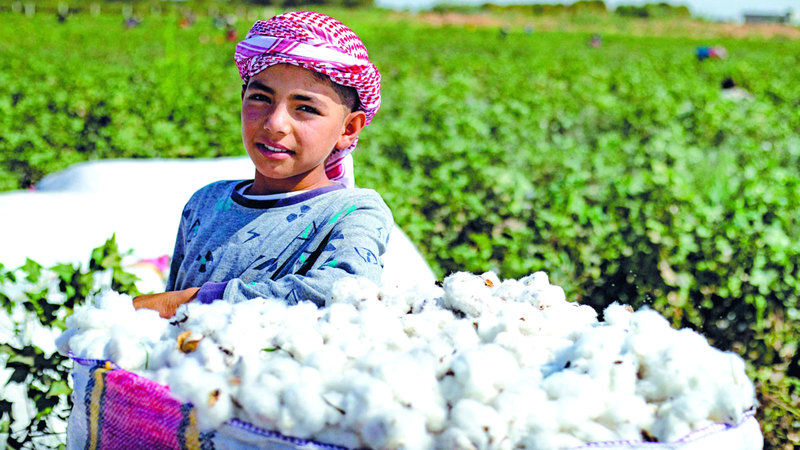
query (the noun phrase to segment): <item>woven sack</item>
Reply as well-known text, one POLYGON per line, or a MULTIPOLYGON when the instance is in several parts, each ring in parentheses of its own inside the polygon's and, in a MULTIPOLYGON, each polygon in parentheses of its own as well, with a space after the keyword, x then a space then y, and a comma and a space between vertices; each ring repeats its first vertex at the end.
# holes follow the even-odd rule
MULTIPOLYGON (((180 402, 172 396, 168 387, 117 367, 110 361, 73 358, 75 364, 72 373, 74 385, 73 406, 68 423, 67 444, 68 449, 231 449, 342 449, 337 446, 285 436, 279 433, 262 429, 246 422, 234 419, 215 430, 201 433, 196 426, 196 412, 192 404, 180 402)), ((676 442, 664 443, 623 441, 590 443, 578 448, 672 450, 705 450, 709 449, 744 450, 762 449, 763 437, 753 411, 748 411, 737 425, 716 424, 694 431, 676 442)))

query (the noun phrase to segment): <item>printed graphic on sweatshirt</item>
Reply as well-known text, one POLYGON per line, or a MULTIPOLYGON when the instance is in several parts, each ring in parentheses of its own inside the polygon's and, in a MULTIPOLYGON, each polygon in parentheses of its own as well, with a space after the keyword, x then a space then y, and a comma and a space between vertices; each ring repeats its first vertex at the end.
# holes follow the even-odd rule
POLYGON ((286 218, 287 222, 291 222, 306 215, 311 209, 312 208, 307 205, 301 205, 299 214, 293 213, 289 214, 286 218))
POLYGON ((224 197, 219 199, 215 205, 214 209, 218 211, 222 211, 223 212, 229 210, 233 204, 233 200, 230 196, 226 196, 224 197))
POLYGON ((196 219, 192 225, 189 229, 187 234, 186 243, 190 242, 195 238, 199 231, 200 225, 201 223, 199 219, 196 219))
POLYGON ((353 247, 356 253, 364 262, 372 264, 379 264, 379 260, 377 256, 370 249, 362 247, 353 247))
POLYGON ((247 232, 250 236, 249 238, 242 242, 245 243, 246 243, 256 238, 261 236, 258 232, 254 231, 257 229, 254 227, 247 231, 247 232))
POLYGON ((207 264, 213 261, 213 256, 211 251, 208 251, 205 256, 202 256, 198 255, 197 259, 200 263, 199 272, 203 273, 206 272, 207 268, 207 264))

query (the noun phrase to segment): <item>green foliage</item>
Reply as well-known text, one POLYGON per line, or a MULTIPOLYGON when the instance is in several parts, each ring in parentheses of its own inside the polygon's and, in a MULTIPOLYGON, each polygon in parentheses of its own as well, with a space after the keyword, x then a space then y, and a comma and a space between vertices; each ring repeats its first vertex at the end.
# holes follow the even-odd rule
MULTIPOLYGON (((517 277, 542 269, 573 298, 600 307, 614 301, 657 308, 677 326, 696 328, 721 348, 734 350, 747 358, 764 402, 759 412, 769 448, 797 441, 797 376, 786 367, 798 347, 800 279, 800 97, 800 41, 715 39, 729 50, 729 59, 696 62, 695 47, 711 43, 688 38, 653 38, 605 34, 601 48, 588 48, 589 34, 498 32, 496 28, 429 27, 390 20, 379 12, 335 10, 333 15, 352 26, 365 42, 382 74, 383 108, 362 135, 355 157, 359 184, 379 190, 392 208, 395 218, 421 250, 439 276, 458 270, 477 272, 494 269, 503 277, 517 277), (734 101, 721 93, 720 82, 728 76, 754 96, 750 100, 734 101)), ((147 16, 139 27, 126 31, 117 16, 75 17, 58 26, 53 18, 3 14, 0 40, 0 189, 26 188, 48 173, 86 159, 122 157, 180 157, 242 155, 239 127, 240 82, 232 61, 233 46, 202 16, 191 29, 178 29, 176 16, 147 16), (59 64, 30 64, 58 58, 59 64)), ((47 306, 34 300, 31 313, 48 315, 47 306)), ((239 20, 237 30, 242 37, 252 21, 239 20)), ((38 270, 30 263, 17 279, 38 270)))
POLYGON ((82 269, 80 265, 60 264, 47 269, 30 259, 17 270, 7 270, 0 264, 0 303, 14 323, 14 337, 0 341, 0 359, 4 361, 4 367, 13 371, 5 385, 18 384, 25 386, 25 393, 33 414, 28 418, 15 416, 10 401, 0 401, 0 425, 8 433, 7 446, 11 448, 35 447, 40 448, 60 446, 63 438, 54 437, 51 421, 55 418, 65 421, 69 414, 70 398, 69 373, 71 366, 67 358, 58 353, 42 349, 31 339, 35 330, 43 326, 57 333, 66 329, 65 318, 88 298, 103 289, 111 289, 137 296, 134 276, 123 271, 120 264, 121 258, 114 235, 104 245, 93 250, 88 269, 82 269))
POLYGON ((687 17, 691 16, 689 9, 684 5, 675 6, 664 2, 640 5, 620 5, 613 11, 618 15, 626 17, 645 18, 687 17))

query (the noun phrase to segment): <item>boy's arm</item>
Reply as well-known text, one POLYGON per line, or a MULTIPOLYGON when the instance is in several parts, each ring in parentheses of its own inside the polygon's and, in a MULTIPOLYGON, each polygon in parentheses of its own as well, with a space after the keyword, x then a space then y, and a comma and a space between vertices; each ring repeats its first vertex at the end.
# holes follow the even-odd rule
POLYGON ((134 298, 133 303, 135 309, 145 308, 158 311, 162 318, 169 318, 173 316, 180 305, 186 303, 195 299, 199 288, 195 287, 177 291, 169 291, 162 293, 141 295, 134 298))
POLYGON ((330 229, 321 244, 309 254, 301 256, 300 261, 304 262, 301 268, 276 280, 267 279, 247 283, 238 278, 220 283, 205 283, 197 294, 197 300, 206 303, 222 298, 227 301, 238 302, 260 297, 285 299, 291 303, 308 300, 320 306, 324 305, 335 281, 347 276, 359 276, 368 278, 376 283, 380 282, 383 264, 380 257, 384 252, 393 223, 391 213, 382 201, 372 204, 366 203, 350 212, 336 222, 330 229))

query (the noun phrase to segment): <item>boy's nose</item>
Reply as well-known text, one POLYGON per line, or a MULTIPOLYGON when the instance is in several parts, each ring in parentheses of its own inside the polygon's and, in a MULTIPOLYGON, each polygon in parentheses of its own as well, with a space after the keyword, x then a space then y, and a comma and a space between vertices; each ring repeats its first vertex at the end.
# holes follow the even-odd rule
POLYGON ((278 134, 288 134, 289 120, 288 113, 285 108, 284 108, 279 105, 277 105, 270 110, 264 122, 263 127, 267 132, 278 134))

